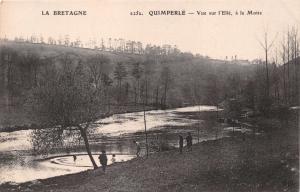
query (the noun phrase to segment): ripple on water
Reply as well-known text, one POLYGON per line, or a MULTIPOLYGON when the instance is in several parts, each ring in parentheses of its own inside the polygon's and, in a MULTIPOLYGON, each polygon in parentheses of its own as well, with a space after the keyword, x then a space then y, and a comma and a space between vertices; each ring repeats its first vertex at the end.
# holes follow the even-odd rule
MULTIPOLYGON (((34 161, 32 155, 30 159, 18 160, 14 160, 12 164, 10 164, 11 160, 3 161, 0 167, 0 172, 6 174, 0 174, 0 183, 11 181, 14 182, 24 182, 37 179, 41 179, 83 171, 88 169, 92 169, 92 166, 87 156, 79 155, 75 163, 72 156, 65 156, 57 157, 42 161, 34 161)), ((132 113, 129 113, 114 115, 96 122, 103 124, 96 127, 95 135, 99 134, 109 136, 119 136, 123 134, 133 133, 144 130, 144 123, 143 112, 136 112, 132 113)), ((202 111, 215 111, 217 107, 207 106, 195 106, 191 107, 187 107, 175 109, 163 110, 154 110, 146 112, 147 125, 147 129, 156 129, 163 126, 189 125, 196 122, 192 120, 183 118, 176 113, 179 112, 193 112, 201 110, 202 111)), ((12 150, 20 151, 28 150, 32 147, 29 139, 32 130, 23 130, 9 133, 0 132, 0 139, 1 143, 0 148, 0 152, 4 153, 7 152, 11 153, 12 150)), ((134 157, 133 156, 117 155, 117 161, 126 161, 134 157)), ((108 156, 109 162, 110 165, 111 156, 108 156)), ((94 157, 99 165, 97 156, 94 157)), ((22 158, 27 155, 26 154, 21 156, 22 158)))
MULTIPOLYGON (((76 161, 74 161, 73 156, 67 155, 69 156, 52 157, 54 158, 44 160, 36 161, 33 163, 26 165, 15 165, 13 169, 8 166, 3 166, 0 168, 0 172, 6 174, 0 174, 0 183, 11 182, 15 182, 20 183, 38 179, 44 179, 57 176, 69 174, 76 173, 90 169, 93 169, 93 167, 88 156, 89 155, 85 155, 79 154, 77 157, 76 161)), ((121 162, 131 160, 136 156, 130 155, 116 155, 116 162, 121 162)), ((112 155, 107 155, 108 159, 108 165, 112 164, 112 155)), ((98 159, 98 155, 93 155, 97 165, 100 166, 98 159)))

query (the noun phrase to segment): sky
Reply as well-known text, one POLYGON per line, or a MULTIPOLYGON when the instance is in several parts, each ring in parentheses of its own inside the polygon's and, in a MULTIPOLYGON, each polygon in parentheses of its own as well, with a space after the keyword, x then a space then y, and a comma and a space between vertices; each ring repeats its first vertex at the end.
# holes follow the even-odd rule
POLYGON ((19 36, 43 35, 45 37, 51 36, 56 38, 68 34, 73 39, 78 37, 82 40, 88 40, 91 38, 123 38, 127 40, 134 40, 152 44, 160 45, 165 44, 177 45, 180 50, 208 56, 214 58, 223 59, 236 55, 238 59, 248 59, 263 58, 263 50, 258 42, 263 40, 264 32, 267 31, 270 42, 275 38, 275 41, 278 45, 282 39, 282 34, 286 32, 288 28, 293 26, 300 27, 300 0, 294 0, 179 0, 61 0, 0 0, 0 36, 12 38, 19 36), (193 12, 196 14, 181 16, 150 16, 148 11, 156 11, 159 10, 184 10, 187 12, 193 12), (49 11, 50 15, 54 11, 62 11, 65 10, 71 11, 80 10, 88 11, 86 16, 68 16, 42 15, 42 11, 49 11), (233 12, 232 16, 225 15, 221 16, 215 15, 198 16, 196 11, 208 12, 226 10, 233 12), (235 11, 247 11, 249 10, 258 11, 262 12, 262 15, 250 16, 234 15, 235 11), (143 13, 143 16, 133 16, 129 13, 137 10, 143 13))

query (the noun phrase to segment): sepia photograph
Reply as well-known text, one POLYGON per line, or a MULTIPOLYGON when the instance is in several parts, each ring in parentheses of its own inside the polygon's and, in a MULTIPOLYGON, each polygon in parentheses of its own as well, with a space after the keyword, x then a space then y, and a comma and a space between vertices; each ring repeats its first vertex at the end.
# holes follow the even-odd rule
POLYGON ((299 192, 300 78, 300 0, 92 0, 0 0, 0 192, 295 192, 299 192))

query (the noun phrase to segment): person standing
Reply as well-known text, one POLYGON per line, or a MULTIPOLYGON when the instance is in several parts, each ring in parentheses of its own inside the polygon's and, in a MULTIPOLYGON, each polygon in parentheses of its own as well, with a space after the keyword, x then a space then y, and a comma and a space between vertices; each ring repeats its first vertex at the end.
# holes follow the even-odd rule
POLYGON ((114 154, 112 154, 112 158, 111 161, 113 165, 116 161, 116 155, 114 154))
POLYGON ((179 135, 179 149, 180 153, 182 153, 183 145, 183 136, 181 135, 179 135))
POLYGON ((102 150, 102 154, 99 155, 99 160, 102 167, 103 172, 107 171, 106 170, 107 162, 107 158, 106 151, 104 150, 102 150))
POLYGON ((134 144, 135 142, 136 148, 136 154, 138 158, 140 155, 140 149, 141 151, 140 143, 136 141, 133 141, 134 144))
POLYGON ((76 155, 73 155, 73 160, 75 163, 77 159, 76 155))
POLYGON ((187 147, 188 151, 191 151, 192 149, 192 137, 190 132, 188 132, 188 136, 186 137, 187 147))

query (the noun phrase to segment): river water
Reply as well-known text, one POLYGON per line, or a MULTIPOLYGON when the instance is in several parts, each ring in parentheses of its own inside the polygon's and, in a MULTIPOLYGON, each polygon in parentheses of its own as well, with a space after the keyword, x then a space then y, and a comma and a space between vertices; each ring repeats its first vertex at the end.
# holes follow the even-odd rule
MULTIPOLYGON (((52 154, 46 158, 43 156, 35 156, 30 152, 32 148, 30 137, 32 130, 23 130, 9 133, 5 132, 0 132, 0 183, 9 182, 14 182, 18 183, 23 182, 79 172, 93 168, 83 149, 81 149, 65 152, 61 151, 55 154, 52 154), (76 154, 76 160, 73 159, 73 154, 76 154)), ((108 154, 109 165, 110 164, 111 155, 115 153, 117 162, 127 161, 134 158, 134 147, 132 140, 133 135, 138 141, 142 136, 135 133, 144 131, 144 121, 143 112, 133 112, 135 113, 115 114, 110 117, 98 120, 97 123, 101 124, 96 127, 90 140, 94 156, 96 161, 100 149, 105 149, 108 154)), ((147 131, 157 131, 162 130, 167 127, 172 133, 176 134, 181 133, 185 134, 189 129, 185 130, 186 127, 196 125, 199 121, 180 114, 189 112, 208 111, 216 111, 216 107, 210 106, 195 106, 165 110, 154 110, 146 112, 147 131), (180 130, 175 127, 182 127, 180 130)), ((201 140, 213 139, 213 135, 201 135, 201 140)), ((177 140, 173 138, 169 142, 176 146, 177 140)))

